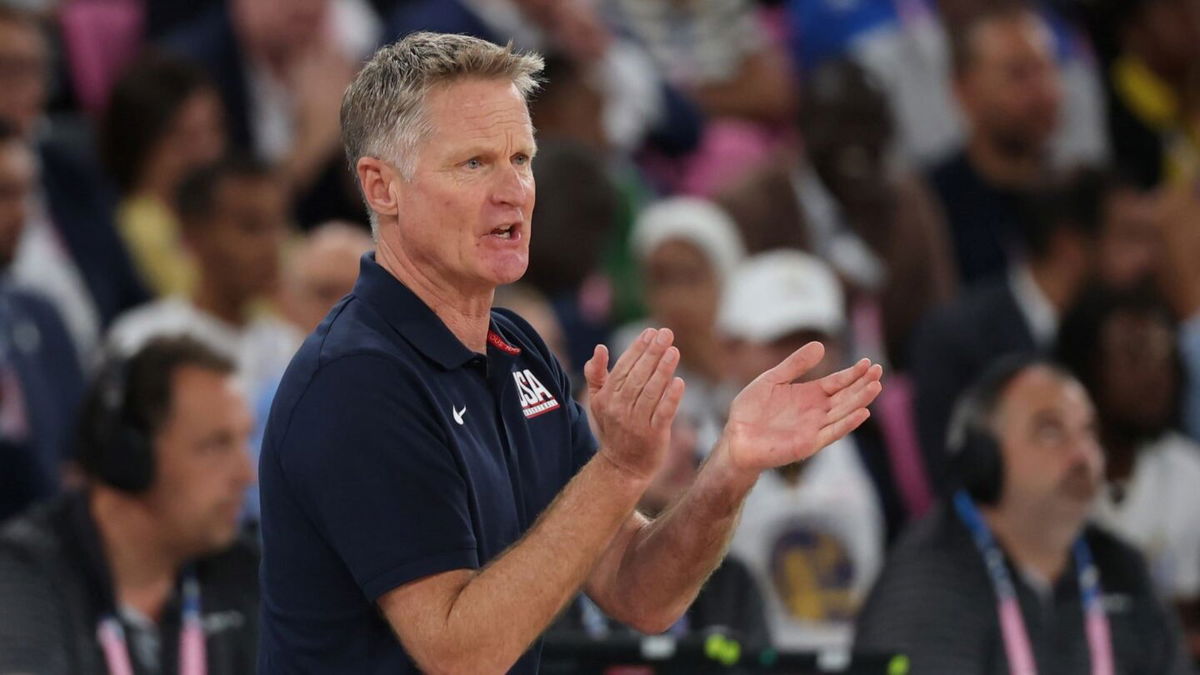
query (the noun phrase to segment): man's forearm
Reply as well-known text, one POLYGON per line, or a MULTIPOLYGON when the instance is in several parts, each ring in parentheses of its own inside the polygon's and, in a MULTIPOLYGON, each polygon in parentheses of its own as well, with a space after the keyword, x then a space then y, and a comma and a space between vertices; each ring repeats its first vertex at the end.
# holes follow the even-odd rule
POLYGON ((619 552, 620 562, 603 566, 589 585, 594 597, 616 618, 646 632, 660 632, 670 627, 690 606, 704 582, 722 559, 739 517, 742 503, 758 474, 737 470, 729 464, 726 449, 722 442, 714 451, 682 498, 661 516, 630 535, 629 543, 619 552))
POLYGON ((599 453, 575 477, 520 541, 468 578, 458 591, 449 595, 452 602, 419 628, 418 635, 402 636, 422 668, 435 672, 501 672, 508 669, 544 630, 579 589, 610 542, 629 518, 646 485, 644 481, 635 480, 599 453))

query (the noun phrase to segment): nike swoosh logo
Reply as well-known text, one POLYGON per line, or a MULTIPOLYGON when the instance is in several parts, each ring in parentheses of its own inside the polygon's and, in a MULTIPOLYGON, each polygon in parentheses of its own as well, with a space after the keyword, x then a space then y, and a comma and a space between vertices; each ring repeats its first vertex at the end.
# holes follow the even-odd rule
POLYGON ((456 409, 452 405, 452 410, 453 416, 455 420, 458 425, 464 425, 463 417, 468 409, 465 406, 461 411, 456 409))

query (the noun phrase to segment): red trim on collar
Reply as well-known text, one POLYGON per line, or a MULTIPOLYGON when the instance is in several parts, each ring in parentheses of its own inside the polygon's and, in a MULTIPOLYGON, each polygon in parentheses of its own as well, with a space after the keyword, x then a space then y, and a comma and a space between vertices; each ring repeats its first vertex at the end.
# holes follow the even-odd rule
POLYGON ((495 331, 489 330, 487 337, 488 343, 494 347, 510 355, 517 355, 521 353, 521 349, 508 343, 495 331))

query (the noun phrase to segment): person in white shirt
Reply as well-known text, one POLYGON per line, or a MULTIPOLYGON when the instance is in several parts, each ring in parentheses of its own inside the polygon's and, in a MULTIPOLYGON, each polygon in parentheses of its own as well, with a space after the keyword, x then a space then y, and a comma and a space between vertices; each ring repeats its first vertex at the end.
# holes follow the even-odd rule
MULTIPOLYGON (((749 566, 765 597, 767 618, 773 645, 786 649, 847 649, 852 641, 852 620, 881 567, 885 535, 882 511, 869 476, 859 454, 852 434, 805 462, 764 473, 747 498, 730 550, 749 566)), ((843 294, 838 279, 824 262, 800 251, 776 250, 749 258, 735 272, 724 295, 718 321, 719 330, 728 341, 727 351, 732 383, 738 386, 755 378, 775 355, 812 339, 825 344, 830 369, 837 369, 846 325, 843 294)))
MULTIPOLYGON (((269 312, 262 301, 276 290, 280 275, 281 249, 287 229, 287 193, 277 173, 253 159, 230 158, 195 172, 182 183, 177 201, 184 239, 196 258, 200 276, 191 296, 171 296, 131 310, 116 320, 107 337, 109 351, 131 355, 154 336, 188 334, 232 356, 238 367, 238 376, 256 409, 261 412, 257 424, 262 426, 272 393, 303 337, 297 329, 269 312)), ((257 511, 257 490, 252 490, 246 507, 252 517, 257 511)))
POLYGON ((1076 373, 1095 401, 1099 415, 1100 434, 1107 459, 1107 485, 1096 501, 1093 519, 1134 545, 1146 558, 1151 577, 1161 596, 1175 604, 1195 645, 1200 634, 1200 529, 1196 525, 1200 512, 1200 447, 1176 430, 1183 379, 1176 326, 1164 301, 1149 291, 1114 292, 1097 289, 1085 296, 1063 319, 1057 347, 1058 357, 1076 373))

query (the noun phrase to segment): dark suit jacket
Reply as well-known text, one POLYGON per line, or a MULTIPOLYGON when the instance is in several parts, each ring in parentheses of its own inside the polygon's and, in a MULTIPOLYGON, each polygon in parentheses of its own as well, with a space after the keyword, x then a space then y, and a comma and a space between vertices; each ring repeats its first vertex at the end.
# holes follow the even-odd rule
POLYGON ((0 521, 34 502, 50 496, 57 490, 61 462, 68 457, 73 437, 75 415, 83 392, 83 377, 72 341, 56 310, 48 301, 0 281, 0 366, 6 365, 15 372, 23 399, 29 433, 25 439, 0 438, 0 521))
MULTIPOLYGON (((162 45, 170 51, 194 62, 205 70, 216 86, 225 108, 227 126, 233 146, 246 154, 254 154, 254 130, 252 125, 249 90, 243 55, 227 10, 222 6, 215 6, 169 36, 162 45)), ((329 159, 313 183, 294 201, 294 214, 299 225, 307 228, 329 219, 343 219, 361 223, 366 223, 366 214, 341 153, 336 151, 329 159)))
POLYGON ((38 148, 41 165, 41 181, 52 221, 81 273, 100 316, 102 327, 107 327, 118 314, 150 298, 116 229, 113 218, 115 199, 99 169, 84 156, 52 141, 40 143, 38 148))
POLYGON ((956 400, 995 359, 1009 354, 1031 352, 1037 349, 1034 338, 1005 277, 986 283, 967 292, 951 303, 933 311, 919 325, 913 337, 911 364, 915 387, 918 430, 928 473, 935 489, 944 493, 948 486, 945 471, 945 440, 946 428, 956 400))

